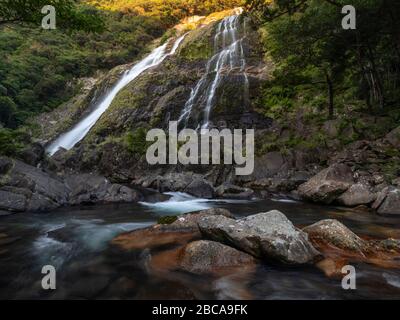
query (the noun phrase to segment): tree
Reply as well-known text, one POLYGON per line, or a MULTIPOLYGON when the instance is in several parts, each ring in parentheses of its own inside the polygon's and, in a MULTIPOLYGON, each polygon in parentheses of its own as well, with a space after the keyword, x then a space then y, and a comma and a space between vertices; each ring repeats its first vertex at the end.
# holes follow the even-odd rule
POLYGON ((344 0, 277 0, 273 1, 265 0, 247 0, 246 6, 254 20, 267 26, 267 31, 271 33, 276 47, 281 49, 274 57, 279 61, 291 62, 287 66, 292 67, 304 68, 308 65, 313 65, 323 71, 329 94, 329 108, 332 115, 333 99, 335 88, 335 83, 345 73, 352 76, 352 85, 359 88, 360 98, 365 99, 368 107, 379 106, 382 110, 384 106, 396 103, 400 97, 400 67, 400 2, 388 0, 354 0, 351 4, 356 8, 357 16, 357 26, 355 30, 344 30, 341 26, 342 15, 340 9, 349 2, 344 0))
POLYGON ((42 8, 47 5, 55 6, 57 19, 57 27, 65 29, 91 31, 100 31, 104 28, 104 24, 98 15, 96 10, 85 8, 86 7, 76 5, 77 0, 2 0, 0 3, 0 26, 6 24, 14 23, 23 24, 35 24, 40 26, 44 15, 40 12, 42 8))

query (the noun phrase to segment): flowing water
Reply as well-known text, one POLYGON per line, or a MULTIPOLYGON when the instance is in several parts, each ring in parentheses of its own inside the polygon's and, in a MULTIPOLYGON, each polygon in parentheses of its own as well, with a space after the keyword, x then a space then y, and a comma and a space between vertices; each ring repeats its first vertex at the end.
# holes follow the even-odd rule
POLYGON ((130 70, 126 71, 122 77, 110 91, 106 95, 103 99, 94 109, 90 114, 80 121, 69 131, 61 135, 53 142, 48 146, 47 151, 48 155, 52 155, 58 151, 61 147, 68 150, 75 146, 80 141, 84 138, 89 131, 95 124, 101 116, 108 108, 118 93, 126 86, 146 70, 160 64, 167 57, 174 54, 182 41, 186 35, 186 34, 176 40, 171 50, 167 52, 168 41, 151 52, 151 53, 138 63, 133 66, 130 70))
POLYGON ((224 75, 233 71, 239 72, 243 77, 243 95, 247 97, 249 84, 247 75, 245 70, 246 64, 245 56, 243 46, 244 36, 240 37, 241 18, 240 13, 223 19, 218 25, 216 33, 214 37, 214 51, 216 52, 207 63, 205 73, 192 90, 190 96, 185 105, 178 120, 179 125, 187 126, 193 110, 195 107, 203 110, 203 119, 194 119, 200 128, 208 128, 210 124, 210 114, 215 103, 217 90, 224 75))
POLYGON ((178 271, 158 272, 148 268, 149 255, 148 250, 127 253, 116 249, 110 242, 117 234, 151 225, 161 216, 174 214, 212 207, 221 207, 229 209, 238 217, 279 208, 297 226, 305 226, 325 218, 339 219, 358 234, 382 238, 400 237, 400 219, 384 218, 369 213, 360 213, 346 209, 301 203, 285 199, 255 200, 251 201, 233 200, 228 201, 197 199, 185 194, 172 193, 170 199, 165 202, 93 206, 61 209, 48 214, 34 214, 24 213, 0 218, 0 299, 32 298, 37 299, 157 299, 191 298, 204 299, 246 298, 261 299, 391 299, 400 298, 400 271, 384 269, 364 264, 355 265, 357 272, 357 290, 349 291, 342 290, 340 279, 329 279, 316 267, 295 267, 289 268, 264 265, 249 273, 237 273, 219 278, 192 275, 178 271), (41 290, 41 268, 45 265, 53 265, 57 271, 57 289, 53 291, 41 290))

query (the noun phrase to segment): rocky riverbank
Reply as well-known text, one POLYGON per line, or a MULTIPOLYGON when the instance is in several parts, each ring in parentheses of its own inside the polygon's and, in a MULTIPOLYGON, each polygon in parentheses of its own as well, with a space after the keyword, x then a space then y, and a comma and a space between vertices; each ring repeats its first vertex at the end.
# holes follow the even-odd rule
POLYGON ((142 197, 139 192, 128 187, 118 184, 114 184, 104 177, 92 174, 72 174, 61 176, 55 174, 27 164, 21 161, 5 157, 0 157, 0 215, 5 215, 18 212, 43 212, 52 210, 64 206, 69 206, 83 204, 128 202, 138 201, 142 197))

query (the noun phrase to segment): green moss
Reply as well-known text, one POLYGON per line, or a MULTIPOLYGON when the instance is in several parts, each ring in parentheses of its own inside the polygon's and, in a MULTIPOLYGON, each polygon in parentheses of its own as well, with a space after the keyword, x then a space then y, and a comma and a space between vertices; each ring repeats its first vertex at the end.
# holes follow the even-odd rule
POLYGON ((157 223, 160 224, 171 224, 177 220, 177 216, 163 216, 159 218, 158 217, 157 223))
POLYGON ((147 149, 151 144, 153 142, 150 142, 146 141, 147 129, 142 127, 140 127, 133 131, 128 132, 125 136, 124 140, 124 144, 128 151, 133 154, 141 156, 146 154, 147 149))
POLYGON ((178 53, 178 56, 186 60, 192 61, 197 60, 204 60, 208 59, 212 56, 213 52, 213 46, 211 38, 214 31, 215 24, 192 31, 185 39, 178 53))
POLYGON ((392 159, 394 160, 383 164, 382 167, 382 171, 387 181, 390 181, 400 176, 400 161, 397 157, 397 159, 392 159))

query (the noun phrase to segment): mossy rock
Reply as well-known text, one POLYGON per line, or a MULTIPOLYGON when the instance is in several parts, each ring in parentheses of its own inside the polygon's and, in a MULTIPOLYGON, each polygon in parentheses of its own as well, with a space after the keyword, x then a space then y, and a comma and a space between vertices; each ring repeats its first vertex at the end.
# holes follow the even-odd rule
POLYGON ((177 220, 177 216, 163 216, 159 218, 158 217, 157 223, 160 224, 171 224, 177 220))
POLYGON ((189 61, 200 60, 207 60, 212 57, 214 49, 213 46, 213 35, 215 31, 216 23, 212 23, 205 27, 197 29, 189 33, 178 50, 177 56, 189 61))

